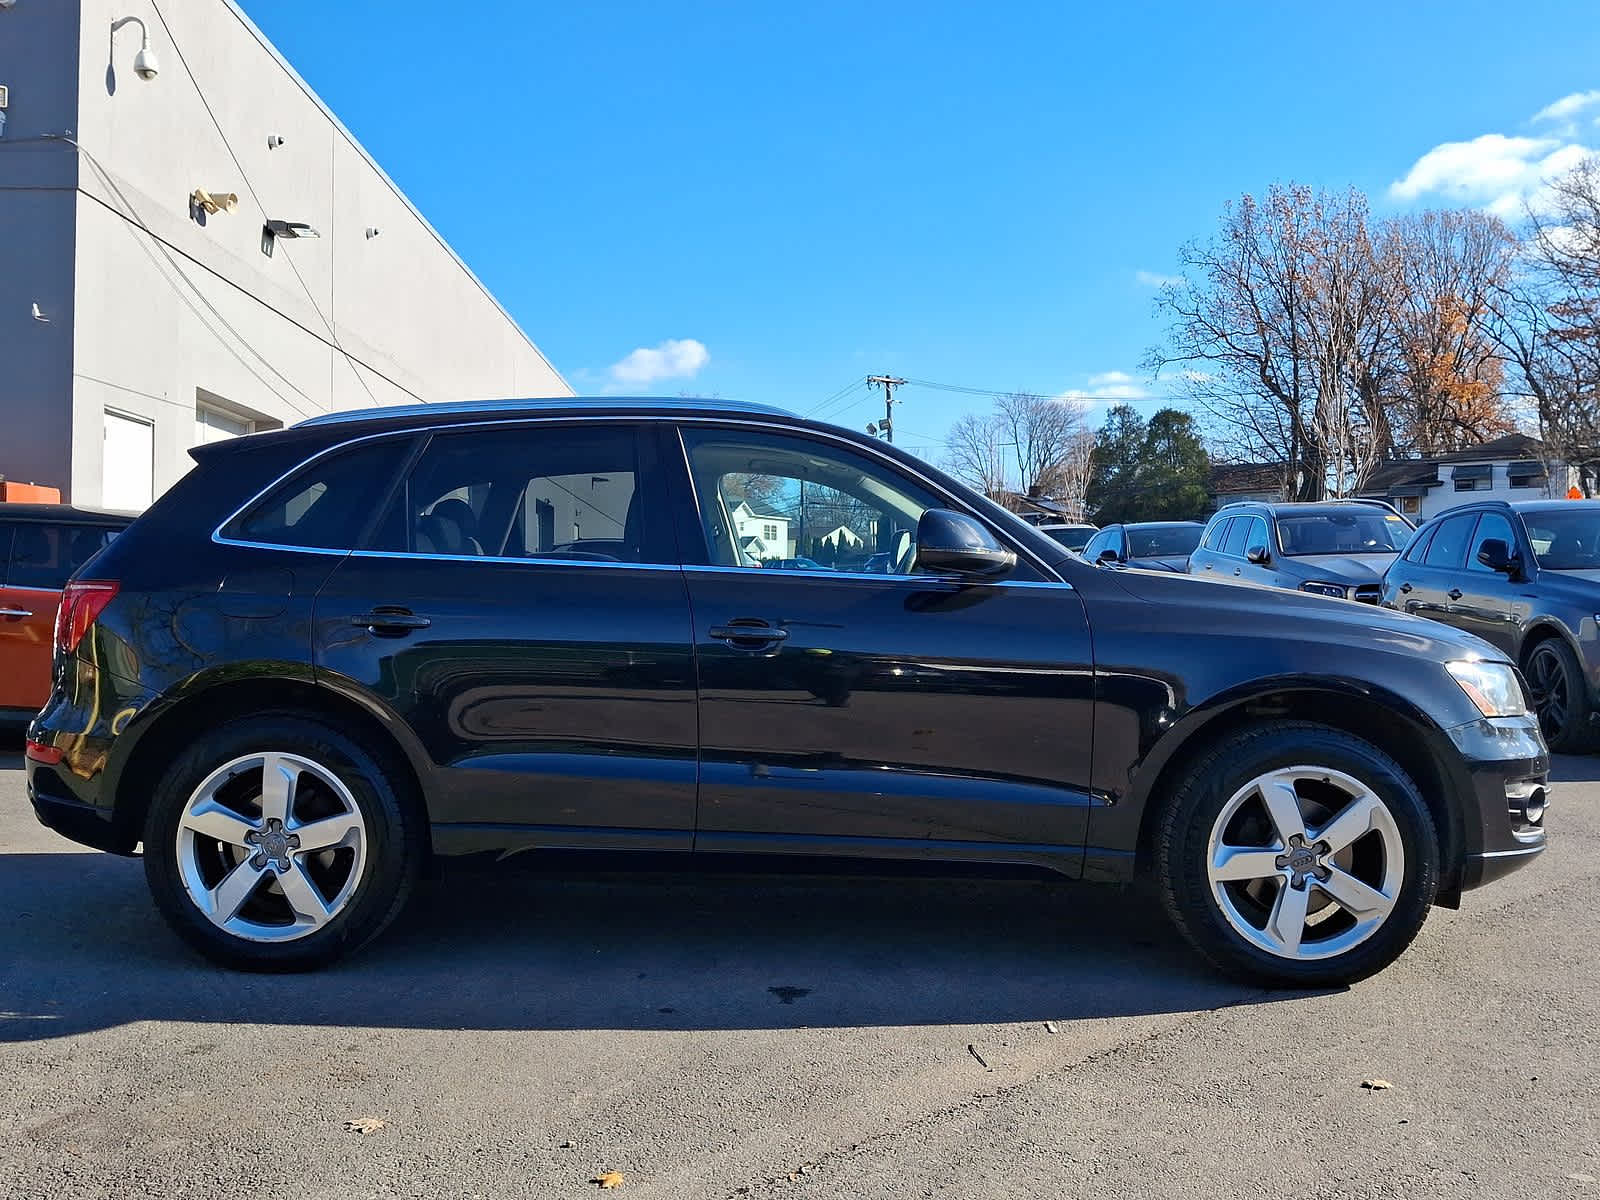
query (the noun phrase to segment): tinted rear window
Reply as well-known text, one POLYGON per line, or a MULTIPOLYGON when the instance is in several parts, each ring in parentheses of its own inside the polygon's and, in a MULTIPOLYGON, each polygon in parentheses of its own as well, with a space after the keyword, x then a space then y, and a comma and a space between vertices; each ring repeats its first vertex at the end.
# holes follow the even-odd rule
POLYGON ((0 527, 0 550, 11 543, 9 567, 0 573, 7 586, 59 591, 72 575, 120 532, 121 527, 20 522, 11 529, 0 527))
POLYGON ((1478 518, 1477 513, 1468 513, 1449 518, 1441 522, 1426 553, 1425 565, 1432 567, 1454 568, 1462 566, 1469 540, 1478 518))
POLYGON ((275 487, 226 528, 223 535, 245 541, 306 548, 353 549, 377 506, 387 498, 392 482, 413 444, 409 437, 372 443, 317 459, 275 487))
POLYGON ((1208 549, 1220 552, 1227 536, 1229 528, 1236 518, 1228 518, 1216 522, 1211 527, 1205 539, 1204 545, 1208 549))
POLYGON ((1129 548, 1129 557, 1159 557, 1187 555, 1195 549, 1202 529, 1198 526, 1190 527, 1179 526, 1162 528, 1130 528, 1128 532, 1129 548))

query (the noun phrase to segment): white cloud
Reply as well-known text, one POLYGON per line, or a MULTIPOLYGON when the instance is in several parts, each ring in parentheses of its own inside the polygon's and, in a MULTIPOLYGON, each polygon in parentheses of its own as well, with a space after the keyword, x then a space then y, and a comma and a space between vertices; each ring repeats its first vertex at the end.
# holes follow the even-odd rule
POLYGON ((1182 276, 1158 273, 1143 269, 1135 270, 1135 279, 1140 285, 1155 288, 1178 284, 1182 282, 1182 276))
POLYGON ((1128 373, 1120 370, 1111 370, 1088 376, 1086 387, 1069 389, 1059 394, 1058 399, 1080 403, 1087 408, 1100 404, 1145 399, 1149 397, 1149 391, 1128 373))
POLYGON ((1548 207, 1548 181, 1566 172, 1594 151, 1578 142, 1574 117, 1600 103, 1600 90, 1573 93, 1549 104, 1532 118, 1532 123, 1546 127, 1537 136, 1485 133, 1468 140, 1441 143, 1418 158, 1405 175, 1390 185, 1389 196, 1401 202, 1434 202, 1475 206, 1512 221, 1531 206, 1536 212, 1548 207))
POLYGON ((1533 122, 1545 122, 1568 121, 1584 110, 1593 106, 1600 105, 1600 90, 1590 90, 1570 94, 1548 105, 1533 116, 1533 122))
POLYGON ((710 355, 704 344, 696 339, 668 339, 651 348, 638 347, 608 369, 611 377, 617 383, 647 385, 660 380, 692 377, 709 363, 710 355))

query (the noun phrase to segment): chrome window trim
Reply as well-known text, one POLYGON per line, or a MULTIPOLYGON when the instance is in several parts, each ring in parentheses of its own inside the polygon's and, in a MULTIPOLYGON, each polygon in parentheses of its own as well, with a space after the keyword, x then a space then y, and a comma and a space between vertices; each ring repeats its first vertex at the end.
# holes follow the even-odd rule
MULTIPOLYGON (((727 414, 686 414, 644 411, 582 416, 568 412, 513 417, 502 420, 425 423, 371 433, 336 442, 297 462, 233 510, 215 528, 210 537, 214 544, 293 552, 386 557, 432 557, 453 561, 544 562, 550 565, 571 565, 583 561, 524 558, 497 559, 421 555, 410 553, 299 546, 286 543, 267 543, 224 537, 222 531, 287 479, 326 457, 367 442, 431 434, 547 424, 581 425, 599 422, 639 425, 667 425, 674 429, 693 492, 693 478, 681 432, 682 425, 706 425, 761 430, 835 443, 886 464, 890 469, 910 475, 930 491, 953 502, 1046 577, 1043 581, 1012 581, 1009 586, 1038 582, 1071 585, 1058 571, 1024 545, 1014 543, 978 509, 913 468, 871 446, 827 430, 809 427, 793 417, 777 420, 727 414)), ((677 569, 684 564, 642 564, 584 563, 601 567, 625 566, 677 569)), ((727 570, 747 571, 755 568, 732 567, 727 570)), ((698 512, 699 496, 692 495, 698 512)))
POLYGON ((780 578, 799 581, 834 580, 900 585, 949 585, 970 587, 1040 588, 1074 590, 1070 582, 1024 580, 988 579, 955 575, 914 574, 910 575, 857 572, 839 572, 828 569, 816 570, 778 569, 695 564, 682 566, 681 570, 687 574, 729 574, 760 578, 780 578))

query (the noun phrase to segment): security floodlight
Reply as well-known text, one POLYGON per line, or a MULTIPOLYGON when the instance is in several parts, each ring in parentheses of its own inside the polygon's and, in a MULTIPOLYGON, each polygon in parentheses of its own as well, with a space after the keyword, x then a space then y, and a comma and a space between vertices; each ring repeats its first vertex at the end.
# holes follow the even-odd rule
POLYGON ((320 238, 320 233, 307 223, 268 219, 262 229, 261 248, 262 253, 269 257, 273 255, 276 240, 280 238, 293 239, 307 238, 311 239, 320 238))
POLYGON ((115 20, 111 25, 112 39, 119 29, 130 23, 138 25, 141 35, 141 46, 134 59, 133 66, 135 73, 143 80, 154 80, 159 73, 159 63, 151 47, 149 33, 142 19, 136 16, 128 16, 115 20))

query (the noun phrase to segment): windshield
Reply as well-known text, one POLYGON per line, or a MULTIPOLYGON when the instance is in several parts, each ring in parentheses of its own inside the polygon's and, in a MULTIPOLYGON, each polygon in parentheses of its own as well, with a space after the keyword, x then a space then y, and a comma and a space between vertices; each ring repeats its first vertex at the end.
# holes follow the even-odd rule
POLYGON ((1047 528, 1041 530, 1067 548, 1076 551, 1082 550, 1098 530, 1091 526, 1067 526, 1063 527, 1047 528))
POLYGON ((1203 525, 1141 528, 1131 527, 1127 530, 1128 558, 1180 557, 1188 555, 1195 549, 1204 530, 1203 525))
POLYGON ((1524 513, 1523 518, 1538 565, 1543 568, 1557 570, 1586 570, 1600 568, 1600 509, 1576 506, 1571 510, 1524 513))
POLYGON ((1278 531, 1283 554, 1290 556, 1349 554, 1393 554, 1405 549, 1414 532, 1402 517, 1373 508, 1363 510, 1354 506, 1350 511, 1334 511, 1279 516, 1278 531))

